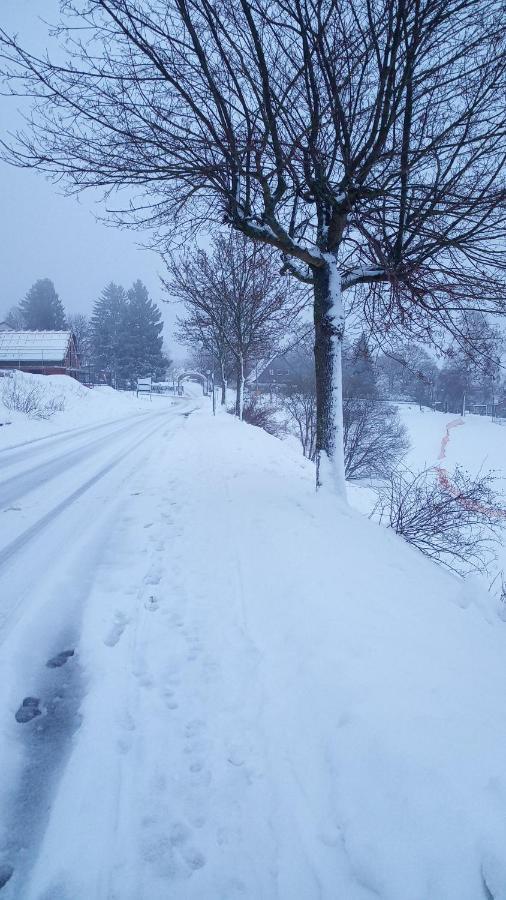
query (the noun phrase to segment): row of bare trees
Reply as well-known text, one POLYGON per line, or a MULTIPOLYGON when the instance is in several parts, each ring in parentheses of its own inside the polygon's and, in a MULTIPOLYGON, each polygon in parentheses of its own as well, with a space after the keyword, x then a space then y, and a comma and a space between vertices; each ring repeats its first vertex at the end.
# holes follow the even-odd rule
POLYGON ((35 167, 66 183, 70 192, 103 188, 113 216, 126 223, 149 228, 159 245, 204 226, 226 224, 249 240, 274 248, 284 259, 284 271, 312 287, 314 301, 318 482, 326 471, 339 492, 344 490, 341 354, 346 308, 358 308, 372 330, 390 338, 397 333, 437 341, 463 311, 504 312, 504 265, 501 244, 505 236, 504 204, 506 29, 501 0, 255 0, 64 0, 57 53, 36 57, 13 36, 0 30, 0 64, 12 94, 33 98, 26 128, 4 145, 4 156, 15 165, 35 167), (111 198, 116 190, 120 195, 114 210, 111 198))
POLYGON ((249 242, 241 235, 230 232, 215 237, 209 251, 199 248, 188 249, 167 261, 171 277, 166 283, 167 291, 183 305, 185 313, 178 318, 178 340, 194 351, 203 351, 212 367, 217 365, 222 388, 222 404, 226 399, 226 386, 231 374, 236 382, 236 413, 242 420, 246 376, 253 364, 275 353, 295 327, 301 310, 306 300, 305 293, 295 288, 279 276, 279 264, 271 250, 249 242))

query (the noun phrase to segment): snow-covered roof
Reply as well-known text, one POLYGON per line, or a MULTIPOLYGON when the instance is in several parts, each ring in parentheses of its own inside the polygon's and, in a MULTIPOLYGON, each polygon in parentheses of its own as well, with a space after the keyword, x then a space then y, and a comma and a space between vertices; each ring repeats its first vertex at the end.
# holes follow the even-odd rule
POLYGON ((71 338, 71 331, 6 331, 0 333, 0 363, 10 362, 14 363, 23 362, 37 362, 41 361, 54 362, 64 362, 71 338))

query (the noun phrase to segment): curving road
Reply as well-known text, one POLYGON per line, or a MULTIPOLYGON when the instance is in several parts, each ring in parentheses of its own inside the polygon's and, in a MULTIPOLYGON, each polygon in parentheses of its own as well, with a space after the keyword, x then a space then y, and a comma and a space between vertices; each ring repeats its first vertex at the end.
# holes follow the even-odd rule
POLYGON ((153 412, 77 429, 0 451, 0 645, 15 622, 40 603, 48 577, 82 579, 93 560, 97 545, 102 546, 113 529, 118 506, 127 500, 132 477, 143 467, 148 466, 161 438, 166 442, 195 405, 189 398, 175 405, 161 401, 153 412))

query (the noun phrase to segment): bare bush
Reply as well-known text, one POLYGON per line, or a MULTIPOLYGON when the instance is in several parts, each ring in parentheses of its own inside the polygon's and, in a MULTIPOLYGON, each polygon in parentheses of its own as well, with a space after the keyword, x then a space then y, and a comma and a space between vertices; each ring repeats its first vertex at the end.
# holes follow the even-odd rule
MULTIPOLYGON (((345 475, 349 481, 367 478, 387 478, 409 448, 407 433, 399 418, 394 406, 369 399, 348 398, 343 401, 343 428, 345 475)), ((303 371, 283 397, 283 406, 289 417, 289 429, 299 438, 304 456, 312 460, 316 458, 316 434, 317 408, 315 379, 309 374, 303 371)))
POLYGON ((506 576, 504 570, 501 569, 492 580, 489 586, 489 593, 496 597, 499 605, 499 609, 501 618, 506 621, 506 576))
POLYGON ((316 391, 313 379, 312 385, 300 383, 287 393, 283 400, 285 408, 292 426, 292 430, 296 433, 301 443, 303 455, 314 462, 316 455, 316 391))
POLYGON ((57 412, 63 411, 65 407, 65 398, 61 395, 55 395, 44 390, 42 386, 18 377, 15 373, 11 378, 5 379, 2 383, 1 399, 5 407, 9 410, 23 413, 30 418, 47 420, 57 412))
POLYGON ((343 426, 345 465, 345 472, 347 480, 355 480, 367 478, 388 478, 395 467, 410 448, 406 430, 400 421, 395 406, 368 399, 348 398, 343 401, 343 426))
POLYGON ((500 505, 500 498, 493 488, 494 477, 491 472, 473 477, 457 467, 450 478, 440 470, 428 469, 415 473, 406 469, 394 472, 387 483, 377 488, 378 501, 370 516, 382 522, 427 556, 442 563, 456 573, 484 572, 495 557, 495 547, 500 541, 500 533, 505 521, 506 511, 500 505))
POLYGON ((245 403, 243 409, 243 420, 250 424, 261 428, 270 434, 278 436, 282 429, 277 419, 277 411, 275 406, 264 402, 261 398, 252 395, 245 403))

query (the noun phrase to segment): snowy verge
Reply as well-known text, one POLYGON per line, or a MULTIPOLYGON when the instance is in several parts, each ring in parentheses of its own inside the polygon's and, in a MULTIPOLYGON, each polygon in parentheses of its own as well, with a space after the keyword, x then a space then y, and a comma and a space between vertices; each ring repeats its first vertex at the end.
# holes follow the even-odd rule
POLYGON ((477 584, 453 577, 362 515, 314 495, 314 468, 283 443, 224 414, 213 419, 206 408, 188 415, 168 438, 152 437, 150 465, 138 470, 85 602, 77 651, 86 691, 70 758, 60 778, 26 898, 60 896, 80 900, 159 900, 170 897, 198 900, 470 900, 506 898, 506 720, 503 714, 506 665, 506 624, 481 608, 485 602, 477 584))

